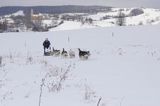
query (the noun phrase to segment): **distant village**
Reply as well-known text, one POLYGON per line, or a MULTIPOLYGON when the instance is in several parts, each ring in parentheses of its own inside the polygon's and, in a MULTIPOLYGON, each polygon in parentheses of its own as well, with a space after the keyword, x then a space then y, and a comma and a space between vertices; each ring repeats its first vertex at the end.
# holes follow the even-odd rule
POLYGON ((54 27, 53 24, 55 25, 59 23, 54 23, 58 21, 55 20, 58 20, 59 17, 55 17, 54 15, 44 14, 39 14, 41 13, 35 14, 34 15, 34 11, 32 9, 24 12, 22 11, 17 12, 17 14, 6 15, 1 17, 0 18, 0 32, 17 32, 34 31, 48 31, 46 30, 50 27, 54 27), (43 20, 52 20, 50 24, 46 25, 43 24, 43 20))

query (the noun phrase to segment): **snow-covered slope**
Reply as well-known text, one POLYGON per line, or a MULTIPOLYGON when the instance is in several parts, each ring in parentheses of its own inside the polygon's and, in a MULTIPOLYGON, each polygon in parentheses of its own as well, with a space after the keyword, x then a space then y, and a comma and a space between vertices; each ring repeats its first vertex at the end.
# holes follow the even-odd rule
POLYGON ((99 106, 159 106, 160 104, 159 97, 160 99, 160 86, 159 81, 160 71, 160 44, 159 40, 160 26, 156 25, 154 26, 121 27, 84 29, 71 31, 61 31, 41 33, 0 33, 0 55, 2 58, 0 69, 0 106, 66 106, 96 106, 100 99, 99 106), (57 49, 65 48, 67 50, 72 49, 76 54, 76 58, 68 58, 49 56, 51 57, 44 57, 42 43, 45 38, 49 38, 53 46, 57 49), (81 48, 83 50, 88 50, 92 53, 88 60, 80 60, 78 56, 78 52, 77 48, 81 48))
POLYGON ((93 19, 94 21, 95 19, 94 24, 94 25, 101 26, 101 27, 108 26, 115 26, 116 24, 116 18, 113 17, 116 17, 118 14, 119 10, 123 11, 121 12, 123 13, 127 16, 125 20, 125 25, 128 26, 144 25, 153 24, 159 24, 160 18, 160 10, 156 9, 152 9, 148 8, 144 9, 138 8, 113 8, 112 11, 107 12, 103 13, 98 13, 94 15, 89 15, 88 17, 93 19), (130 15, 132 10, 138 10, 138 9, 142 11, 143 11, 143 13, 138 15, 134 14, 133 16, 130 15), (106 16, 110 17, 107 19, 102 19, 106 16))
POLYGON ((126 20, 128 25, 138 25, 143 24, 141 25, 145 24, 143 25, 151 24, 155 24, 155 23, 159 24, 160 18, 160 11, 155 9, 143 9, 144 13, 140 15, 133 17, 128 17, 126 20))
POLYGON ((85 24, 84 26, 82 23, 74 21, 63 21, 65 22, 57 27, 50 29, 50 31, 54 31, 65 30, 69 30, 80 29, 93 28, 96 26, 85 24))
MULTIPOLYGON (((125 25, 128 26, 146 25, 152 25, 159 24, 160 22, 160 10, 156 9, 152 9, 148 8, 144 9, 145 8, 112 8, 112 10, 110 11, 104 12, 100 12, 96 14, 91 14, 86 15, 86 14, 82 17, 87 18, 89 18, 93 20, 92 23, 87 23, 82 24, 82 22, 72 21, 63 21, 65 22, 61 25, 57 27, 51 29, 50 31, 61 30, 65 30, 80 29, 84 28, 101 27, 106 27, 117 26, 117 17, 120 10, 127 16, 125 19, 125 25), (143 12, 138 14, 138 12, 136 14, 136 10, 137 11, 141 11, 143 12), (134 10, 135 12, 134 14, 132 13, 134 10)), ((72 12, 72 16, 74 15, 72 12)), ((67 14, 65 15, 69 15, 71 14, 67 14)))
POLYGON ((11 14, 14 16, 24 16, 24 12, 21 10, 17 11, 18 12, 11 14))

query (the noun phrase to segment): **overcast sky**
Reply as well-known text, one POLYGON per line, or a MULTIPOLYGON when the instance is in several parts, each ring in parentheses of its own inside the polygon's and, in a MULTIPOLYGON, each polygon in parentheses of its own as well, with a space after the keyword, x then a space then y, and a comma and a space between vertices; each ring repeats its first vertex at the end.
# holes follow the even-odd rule
POLYGON ((25 6, 46 5, 54 6, 55 5, 101 5, 117 7, 147 7, 156 8, 160 8, 160 0, 0 0, 0 6, 25 6))

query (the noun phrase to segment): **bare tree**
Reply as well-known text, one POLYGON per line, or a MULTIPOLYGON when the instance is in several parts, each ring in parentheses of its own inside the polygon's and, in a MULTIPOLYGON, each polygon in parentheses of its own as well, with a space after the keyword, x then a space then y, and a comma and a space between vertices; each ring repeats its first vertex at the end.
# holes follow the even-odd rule
POLYGON ((27 9, 25 12, 25 24, 27 27, 28 28, 32 28, 33 27, 32 24, 32 9, 27 9))
POLYGON ((125 14, 121 11, 123 10, 119 10, 116 22, 117 24, 117 25, 121 26, 125 26, 125 14))
POLYGON ((7 29, 7 21, 5 20, 4 22, 0 23, 0 32, 6 31, 7 29))
POLYGON ((0 68, 2 65, 2 56, 0 56, 0 68))

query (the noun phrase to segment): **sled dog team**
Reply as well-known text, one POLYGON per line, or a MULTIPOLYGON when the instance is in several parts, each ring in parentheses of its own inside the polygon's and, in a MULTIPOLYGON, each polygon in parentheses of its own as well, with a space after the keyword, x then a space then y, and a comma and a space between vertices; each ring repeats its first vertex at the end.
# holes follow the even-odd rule
MULTIPOLYGON (((71 50, 67 51, 63 48, 62 52, 61 50, 58 50, 53 47, 52 46, 52 51, 50 45, 51 44, 49 40, 48 39, 47 37, 43 43, 44 51, 44 55, 47 56, 60 56, 60 55, 64 57, 67 57, 74 58, 76 55, 74 51, 70 49, 71 50), (49 51, 45 51, 48 50, 49 49, 49 51)), ((90 57, 90 52, 88 51, 83 51, 79 49, 81 48, 78 48, 79 56, 80 59, 88 59, 89 55, 90 57)))

